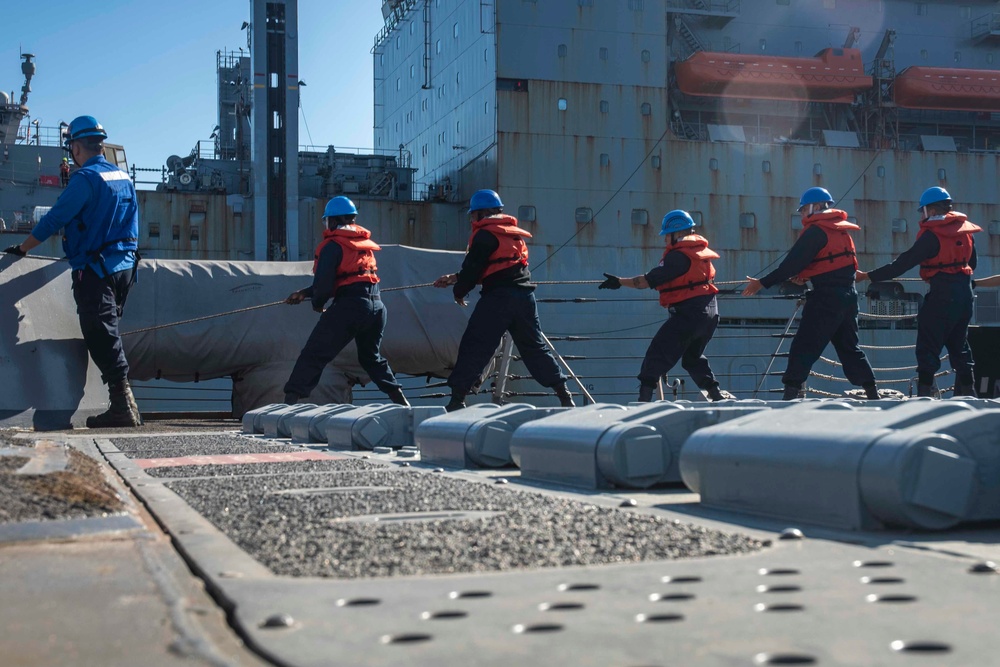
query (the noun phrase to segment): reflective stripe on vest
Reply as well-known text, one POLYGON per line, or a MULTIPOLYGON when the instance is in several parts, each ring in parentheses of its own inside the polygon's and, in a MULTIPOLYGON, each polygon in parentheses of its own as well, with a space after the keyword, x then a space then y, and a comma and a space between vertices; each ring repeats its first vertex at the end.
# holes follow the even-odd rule
POLYGON ((927 232, 933 233, 939 241, 939 252, 935 257, 921 263, 919 275, 924 281, 939 273, 972 275, 973 270, 969 265, 974 245, 971 235, 982 230, 979 226, 968 221, 965 214, 953 211, 941 216, 937 216, 921 221, 917 239, 927 232))
POLYGON ((809 227, 816 226, 824 230, 828 241, 808 265, 796 276, 800 280, 806 280, 815 276, 849 266, 857 270, 856 251, 854 243, 849 231, 858 230, 859 226, 848 221, 846 212, 834 208, 806 217, 803 221, 803 235, 809 227))
POLYGON ((671 252, 678 251, 685 255, 691 261, 688 270, 682 275, 656 287, 659 294, 659 304, 665 308, 697 296, 715 294, 719 291, 712 282, 716 274, 712 259, 720 258, 719 254, 709 249, 707 239, 699 235, 689 235, 666 247, 659 266, 662 266, 667 255, 671 252))
POLYGON ((137 196, 129 175, 110 163, 102 156, 95 156, 75 172, 71 178, 86 180, 91 189, 92 195, 83 208, 63 229, 63 248, 72 267, 77 270, 90 266, 103 278, 109 274, 108 262, 137 251, 137 240, 139 236, 137 196))

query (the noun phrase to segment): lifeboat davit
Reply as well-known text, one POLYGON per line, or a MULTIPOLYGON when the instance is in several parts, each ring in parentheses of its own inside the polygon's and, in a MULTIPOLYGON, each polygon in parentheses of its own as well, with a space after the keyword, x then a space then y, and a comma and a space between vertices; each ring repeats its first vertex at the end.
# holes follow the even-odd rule
POLYGON ((872 87, 873 79, 865 74, 860 50, 844 48, 827 48, 810 58, 763 56, 701 51, 675 65, 678 87, 684 94, 698 96, 734 97, 838 103, 852 103, 856 93, 872 87))
POLYGON ((1000 111, 1000 71, 912 66, 903 70, 895 79, 893 85, 894 99, 897 106, 912 109, 955 110, 960 111, 1000 111))

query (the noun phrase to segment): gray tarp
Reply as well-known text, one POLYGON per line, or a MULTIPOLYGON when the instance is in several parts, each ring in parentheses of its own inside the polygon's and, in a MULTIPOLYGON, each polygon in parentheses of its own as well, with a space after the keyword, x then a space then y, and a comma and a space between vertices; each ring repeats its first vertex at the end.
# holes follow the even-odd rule
MULTIPOLYGON (((234 376, 234 410, 238 415, 254 406, 281 401, 283 385, 318 316, 307 303, 295 306, 282 304, 146 332, 129 333, 142 329, 279 301, 295 290, 311 284, 311 263, 145 260, 140 264, 139 281, 129 296, 121 326, 133 380, 160 378, 181 382, 234 376)), ((16 259, 4 255, 0 263, 0 425, 33 425, 37 428, 57 428, 104 409, 107 394, 83 344, 71 294, 68 264, 35 258, 16 259)), ((448 377, 471 310, 455 306, 450 289, 423 287, 382 293, 390 317, 381 349, 397 373, 448 377)), ((427 283, 459 268, 463 253, 389 245, 377 255, 382 289, 427 283)), ((354 378, 367 383, 352 343, 334 360, 310 402, 348 402, 354 378)))

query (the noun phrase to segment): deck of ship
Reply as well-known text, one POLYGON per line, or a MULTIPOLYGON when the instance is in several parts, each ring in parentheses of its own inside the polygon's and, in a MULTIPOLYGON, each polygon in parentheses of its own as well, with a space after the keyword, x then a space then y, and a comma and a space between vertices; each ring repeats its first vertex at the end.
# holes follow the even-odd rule
MULTIPOLYGON (((120 517, 36 523, 29 532, 12 522, 0 527, 0 556, 8 564, 0 591, 5 598, 35 581, 55 581, 50 559, 25 566, 33 554, 97 539, 104 531, 140 542, 157 530, 140 519, 148 511, 227 617, 235 634, 266 662, 283 665, 511 665, 821 664, 825 665, 994 664, 998 576, 983 563, 1000 560, 1000 529, 995 524, 967 526, 947 532, 845 532, 708 510, 683 486, 595 493, 523 480, 517 469, 447 469, 422 463, 413 449, 360 452, 241 434, 236 422, 173 421, 126 432, 70 431, 44 434, 44 440, 88 452, 102 464, 127 501, 120 517)), ((53 637, 66 638, 84 630, 112 644, 152 621, 144 608, 127 621, 109 612, 107 621, 78 619, 78 611, 52 604, 67 592, 51 582, 42 597, 23 597, 19 612, 4 604, 5 647, 43 658, 18 664, 96 664, 97 649, 86 642, 54 640, 42 651, 35 632, 15 630, 41 606, 63 621, 53 637)), ((153 656, 157 642, 197 641, 188 658, 208 664, 251 664, 255 657, 218 648, 234 642, 199 630, 209 613, 180 603, 159 640, 147 640, 153 656)), ((136 573, 124 565, 105 581, 105 589, 122 577, 141 577, 162 596, 167 587, 162 573, 136 573)), ((42 435, 24 431, 14 436, 21 445, 40 441, 42 435)), ((82 553, 77 568, 95 557, 82 553)))

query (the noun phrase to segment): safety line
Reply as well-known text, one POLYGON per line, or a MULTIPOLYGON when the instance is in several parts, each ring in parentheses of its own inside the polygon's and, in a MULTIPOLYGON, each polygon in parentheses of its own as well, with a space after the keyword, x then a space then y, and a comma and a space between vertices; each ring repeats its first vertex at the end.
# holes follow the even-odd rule
POLYGON ((867 345, 863 345, 859 344, 859 347, 863 349, 884 350, 915 349, 915 345, 895 346, 867 345))
MULTIPOLYGON (((916 371, 916 366, 909 366, 907 367, 898 367, 872 368, 873 371, 884 372, 916 371)), ((820 356, 820 360, 828 364, 838 367, 842 367, 842 363, 822 356, 820 356)), ((945 355, 940 357, 940 360, 943 361, 948 357, 945 355)))
POLYGON ((409 289, 425 287, 433 286, 435 284, 432 282, 428 283, 425 283, 406 286, 382 288, 380 288, 380 292, 389 292, 393 291, 409 289))
POLYGON ((889 315, 880 315, 872 313, 859 312, 858 317, 862 318, 882 320, 898 320, 913 319, 919 316, 917 314, 901 315, 897 316, 889 315))
POLYGON ((246 312, 269 307, 286 303, 283 299, 282 301, 273 302, 215 314, 159 325, 152 326, 121 333, 120 336, 124 336, 147 332, 212 319, 224 316, 246 312))
MULTIPOLYGON (((119 334, 125 336, 168 328, 230 315, 237 314, 254 310, 284 304, 286 300, 279 301, 243 308, 160 325, 156 325, 119 334)), ((379 292, 386 292, 434 286, 433 282, 403 286, 382 288, 379 292)), ((590 284, 604 282, 597 280, 591 281, 541 281, 536 284, 590 284)), ((49 259, 55 261, 63 261, 56 258, 35 257, 39 259, 49 259)))

